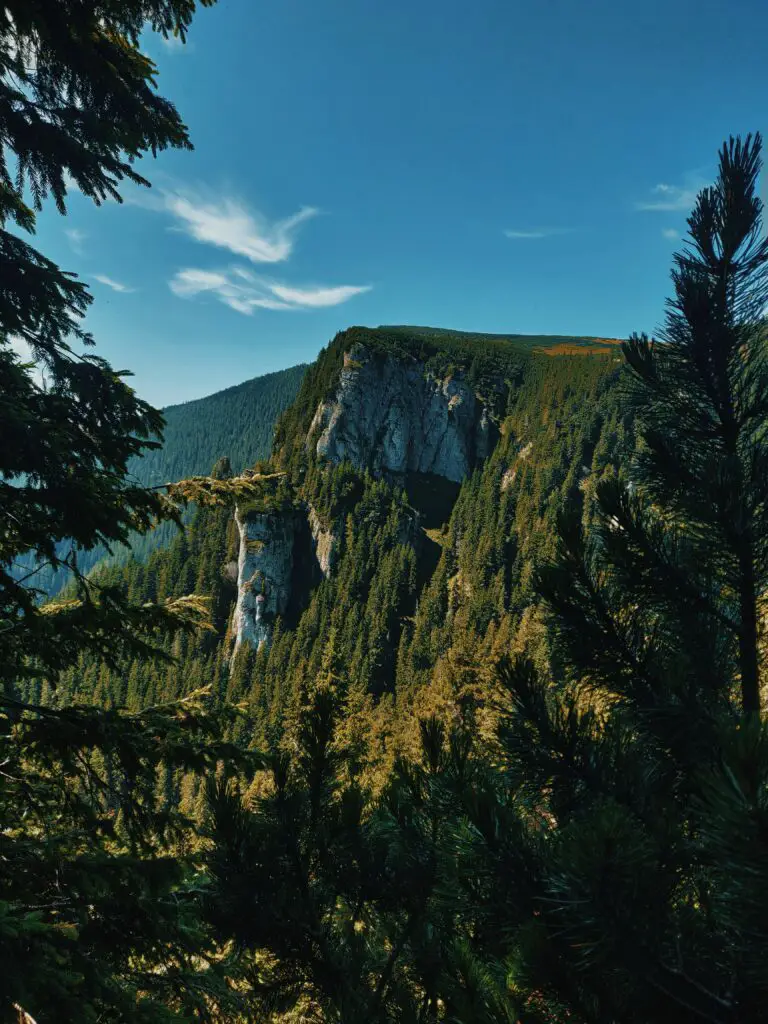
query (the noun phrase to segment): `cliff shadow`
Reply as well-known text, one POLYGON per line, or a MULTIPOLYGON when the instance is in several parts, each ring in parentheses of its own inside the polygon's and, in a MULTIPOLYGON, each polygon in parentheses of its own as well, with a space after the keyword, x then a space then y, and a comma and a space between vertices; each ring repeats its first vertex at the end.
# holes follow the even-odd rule
POLYGON ((295 628, 302 613, 309 604, 313 591, 323 582, 324 577, 316 558, 311 531, 306 518, 302 516, 294 537, 293 554, 293 563, 291 575, 291 594, 284 618, 285 624, 290 628, 295 628))
POLYGON ((443 529, 448 523, 462 484, 434 474, 408 473, 405 479, 404 486, 408 501, 418 514, 421 533, 420 542, 417 547, 417 592, 419 595, 431 579, 438 565, 444 544, 447 540, 443 533, 443 529))
POLYGON ((437 530, 448 522, 462 484, 438 475, 427 473, 406 473, 404 487, 409 504, 419 513, 420 525, 426 530, 437 530))

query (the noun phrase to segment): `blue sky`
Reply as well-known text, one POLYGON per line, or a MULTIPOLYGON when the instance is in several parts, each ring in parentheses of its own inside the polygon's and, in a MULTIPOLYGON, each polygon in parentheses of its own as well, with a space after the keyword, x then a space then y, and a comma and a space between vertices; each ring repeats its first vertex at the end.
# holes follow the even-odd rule
POLYGON ((225 0, 199 14, 185 47, 150 37, 146 46, 160 68, 160 90, 175 101, 191 130, 195 152, 166 153, 139 168, 155 183, 151 191, 126 190, 127 203, 96 208, 76 194, 65 219, 48 210, 40 219, 37 242, 44 252, 91 283, 96 302, 87 320, 103 356, 135 372, 139 393, 160 405, 193 398, 315 356, 336 331, 353 324, 412 323, 484 331, 625 336, 633 330, 653 330, 662 316, 670 263, 696 188, 711 179, 717 147, 728 134, 765 128, 768 9, 763 0, 671 0, 637 3, 624 0, 279 0, 225 0))

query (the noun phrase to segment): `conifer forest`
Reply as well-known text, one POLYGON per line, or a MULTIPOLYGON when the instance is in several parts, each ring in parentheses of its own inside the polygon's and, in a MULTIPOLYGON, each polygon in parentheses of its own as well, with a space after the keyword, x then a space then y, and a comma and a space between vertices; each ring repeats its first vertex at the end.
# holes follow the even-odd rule
MULTIPOLYGON (((102 296, 44 251, 46 210, 70 219, 73 202, 99 207, 94 222, 113 216, 127 188, 149 195, 156 155, 192 149, 182 95, 166 95, 147 38, 206 46, 192 19, 220 17, 210 0, 5 0, 0 9, 0 1022, 18 1024, 757 1024, 768 1017, 768 247, 761 192, 762 136, 731 135, 713 155, 713 177, 690 197, 686 231, 668 265, 666 313, 659 329, 626 337, 485 333, 416 326, 351 326, 317 339, 318 357, 158 411, 106 357, 90 319, 102 296)), ((300 301, 273 285, 272 308, 300 301)))

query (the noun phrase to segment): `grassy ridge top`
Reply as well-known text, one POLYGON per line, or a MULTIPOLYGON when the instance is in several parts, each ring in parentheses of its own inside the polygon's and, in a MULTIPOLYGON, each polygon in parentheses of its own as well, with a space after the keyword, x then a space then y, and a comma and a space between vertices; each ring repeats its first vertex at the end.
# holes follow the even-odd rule
POLYGON ((421 339, 432 341, 437 344, 454 341, 459 344, 477 346, 481 348, 487 346, 520 352, 544 351, 548 354, 610 354, 622 342, 618 339, 590 336, 502 334, 471 332, 442 328, 402 325, 381 325, 376 331, 416 340, 421 339))
POLYGON ((503 380, 507 385, 516 386, 533 356, 618 356, 620 341, 592 336, 501 334, 477 333, 419 326, 394 325, 375 328, 353 327, 337 336, 328 348, 329 352, 341 347, 347 350, 357 341, 379 351, 418 359, 438 375, 450 374, 456 371, 466 372, 472 383, 484 390, 503 380))

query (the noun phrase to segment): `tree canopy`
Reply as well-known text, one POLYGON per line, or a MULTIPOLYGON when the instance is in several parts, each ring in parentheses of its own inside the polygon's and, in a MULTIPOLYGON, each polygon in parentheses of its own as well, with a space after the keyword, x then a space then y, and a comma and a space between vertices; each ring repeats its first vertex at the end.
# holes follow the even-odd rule
POLYGON ((622 348, 594 339, 521 339, 403 328, 354 329, 337 336, 303 378, 295 403, 280 417, 271 459, 243 473, 243 452, 217 451, 211 473, 153 490, 130 478, 131 461, 157 447, 164 422, 91 347, 80 321, 91 299, 86 287, 31 246, 36 215, 47 201, 63 209, 73 185, 96 202, 119 198, 120 183, 148 184, 135 167, 141 156, 190 143, 176 109, 155 90, 156 70, 139 45, 145 29, 185 37, 196 6, 191 0, 28 2, 4 5, 0 30, 0 259, 0 432, 0 1018, 45 1021, 321 1021, 422 1024, 758 1023, 768 990, 765 620, 768 579, 767 347, 768 249, 757 191, 761 138, 731 139, 720 152, 718 180, 699 194, 672 272, 673 294, 659 339, 634 335, 622 348), (334 391, 349 345, 359 341, 443 377, 463 374, 497 421, 499 443, 460 485, 428 478, 376 479, 362 467, 325 464, 307 439, 318 405, 334 391), (239 543, 229 507, 237 499, 241 516, 307 516, 297 535, 291 600, 264 649, 232 651, 239 543), (183 501, 201 506, 167 551, 85 575, 77 554, 177 518, 183 501), (29 559, 71 572, 71 587, 47 604, 15 563, 29 559), (320 535, 333 553, 323 573, 311 553, 320 535))
MULTIPOLYGON (((26 0, 4 4, 0 13, 0 253, 3 286, 0 298, 0 689, 0 935, 0 1017, 9 1021, 24 1012, 48 1021, 167 1020, 196 1008, 207 1014, 205 999, 187 977, 198 972, 209 942, 190 911, 183 852, 175 848, 182 819, 155 801, 158 765, 180 763, 193 771, 211 773, 224 755, 203 696, 133 715, 27 699, 25 685, 44 676, 52 688, 62 670, 76 665, 86 651, 113 664, 123 649, 148 657, 163 656, 151 633, 204 623, 208 613, 200 601, 189 597, 170 604, 132 603, 115 588, 99 587, 78 571, 77 549, 116 542, 178 513, 167 497, 131 481, 128 461, 159 442, 163 418, 128 387, 125 374, 88 351, 94 341, 80 324, 91 298, 86 286, 35 249, 28 239, 46 200, 65 212, 66 192, 74 186, 97 203, 118 198, 120 181, 149 184, 135 169, 137 159, 166 147, 190 148, 186 129, 172 104, 155 90, 156 67, 140 49, 140 34, 147 29, 184 36, 197 6, 188 0, 92 3, 26 0), (67 599, 46 607, 15 563, 28 558, 72 571, 76 589, 67 599)), ((226 761, 235 765, 238 754, 227 748, 226 761)))

